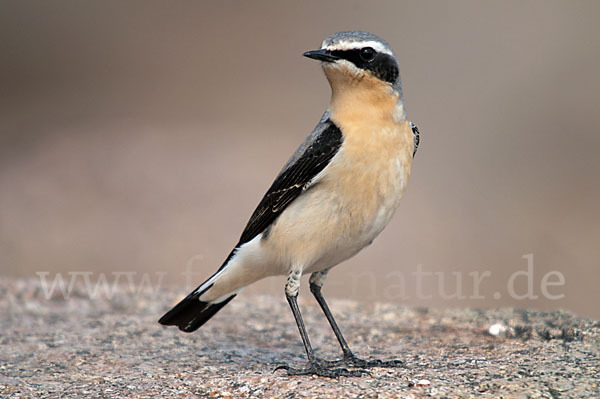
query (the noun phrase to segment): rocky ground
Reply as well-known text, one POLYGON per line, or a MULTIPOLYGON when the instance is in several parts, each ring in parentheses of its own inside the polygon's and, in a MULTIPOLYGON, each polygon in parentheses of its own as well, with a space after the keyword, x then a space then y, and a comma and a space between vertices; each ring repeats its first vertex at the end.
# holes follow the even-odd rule
MULTIPOLYGON (((272 372, 276 366, 285 362, 301 367, 306 358, 291 314, 283 297, 240 295, 203 328, 192 334, 181 333, 175 328, 164 328, 157 324, 157 319, 183 292, 163 290, 158 296, 148 293, 133 295, 122 288, 111 298, 104 297, 91 300, 81 287, 77 287, 69 300, 59 296, 47 299, 36 281, 0 278, 0 398, 38 397, 67 397, 113 398, 122 397, 309 398, 333 398, 348 397, 377 398, 448 397, 531 398, 600 397, 600 322, 581 318, 565 312, 544 313, 526 310, 418 309, 386 304, 367 304, 331 299, 330 304, 347 339, 358 355, 368 358, 399 359, 404 361, 403 367, 392 369, 375 368, 362 377, 321 378, 317 377, 289 377, 282 371, 272 372)), ((337 343, 318 307, 311 298, 303 298, 301 305, 310 336, 321 357, 334 358, 339 355, 337 343)))

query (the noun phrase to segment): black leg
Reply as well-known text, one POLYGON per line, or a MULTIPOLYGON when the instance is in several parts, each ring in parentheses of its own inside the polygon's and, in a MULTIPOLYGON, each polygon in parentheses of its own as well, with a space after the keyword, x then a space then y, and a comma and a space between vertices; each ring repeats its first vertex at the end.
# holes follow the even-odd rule
POLYGON ((293 314, 306 351, 309 363, 316 363, 316 358, 314 354, 314 351, 310 343, 305 327, 299 308, 297 302, 297 296, 291 296, 286 294, 286 298, 289 304, 293 314))
POLYGON ((333 378, 343 376, 360 376, 365 372, 361 370, 348 370, 344 368, 332 368, 332 365, 328 364, 325 365, 318 361, 311 346, 301 314, 297 303, 297 299, 299 284, 301 273, 297 272, 292 272, 288 278, 288 282, 286 285, 286 298, 289 304, 293 314, 307 354, 308 362, 306 368, 296 369, 286 365, 278 366, 275 370, 283 369, 287 371, 288 375, 315 375, 333 378))
POLYGON ((321 292, 321 286, 311 282, 310 285, 310 289, 315 298, 320 306, 328 321, 340 345, 343 352, 344 358, 353 356, 353 355, 334 318, 321 292))
POLYGON ((361 359, 355 356, 350 349, 339 328, 321 292, 322 285, 328 271, 312 273, 310 280, 310 289, 326 317, 340 345, 343 352, 343 359, 339 361, 327 362, 333 365, 339 365, 349 367, 353 366, 354 367, 366 368, 373 367, 401 367, 404 362, 397 360, 388 361, 374 360, 369 361, 361 359))

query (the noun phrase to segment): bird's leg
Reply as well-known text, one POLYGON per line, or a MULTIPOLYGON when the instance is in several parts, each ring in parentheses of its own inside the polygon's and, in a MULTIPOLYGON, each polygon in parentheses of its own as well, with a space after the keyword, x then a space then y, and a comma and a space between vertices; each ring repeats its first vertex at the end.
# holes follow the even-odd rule
POLYGON ((323 270, 325 271, 316 272, 311 275, 309 282, 311 291, 321 308, 334 332, 343 352, 344 359, 353 357, 354 356, 351 351, 331 313, 331 312, 321 292, 321 289, 329 270, 323 270))
POLYGON ((333 378, 343 376, 359 376, 363 374, 363 371, 357 370, 350 371, 343 368, 332 368, 332 365, 323 365, 317 359, 309 340, 301 314, 297 303, 297 299, 301 274, 301 270, 293 270, 288 276, 285 290, 286 298, 290 306, 300 333, 307 354, 308 362, 307 367, 298 369, 285 365, 278 366, 275 370, 285 369, 289 375, 315 375, 333 378))
POLYGON ((340 366, 365 368, 374 367, 399 367, 403 365, 402 361, 396 360, 389 361, 373 360, 364 360, 357 357, 352 353, 337 324, 321 292, 321 289, 326 277, 328 270, 316 272, 311 275, 309 282, 311 291, 320 306, 328 321, 340 345, 343 352, 343 359, 337 361, 327 362, 334 366, 340 366))

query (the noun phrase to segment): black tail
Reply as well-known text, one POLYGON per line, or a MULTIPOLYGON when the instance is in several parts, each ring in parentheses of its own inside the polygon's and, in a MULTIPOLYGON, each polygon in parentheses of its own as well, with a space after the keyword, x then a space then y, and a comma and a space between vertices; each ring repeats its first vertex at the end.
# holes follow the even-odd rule
POLYGON ((235 293, 219 303, 213 303, 200 301, 199 297, 207 290, 211 288, 212 284, 200 292, 195 291, 190 294, 164 315, 158 322, 163 325, 176 325, 181 330, 185 332, 192 332, 196 330, 204 324, 237 295, 235 293))

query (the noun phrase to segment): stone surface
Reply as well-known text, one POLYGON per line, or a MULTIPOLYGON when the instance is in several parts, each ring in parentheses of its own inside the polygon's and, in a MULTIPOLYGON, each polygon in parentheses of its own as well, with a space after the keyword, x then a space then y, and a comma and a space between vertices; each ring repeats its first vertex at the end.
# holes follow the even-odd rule
MULTIPOLYGON (((352 348, 361 358, 402 359, 405 367, 394 369, 373 369, 363 377, 330 379, 314 377, 289 377, 282 371, 272 372, 276 366, 284 362, 300 367, 306 359, 291 313, 283 297, 253 296, 240 295, 203 328, 190 335, 158 325, 156 321, 168 307, 185 293, 166 289, 158 294, 147 292, 133 295, 121 286, 110 299, 104 295, 91 301, 83 287, 76 287, 67 301, 61 295, 47 299, 38 282, 0 278, 0 398, 38 397, 111 397, 322 398, 356 397, 369 398, 455 397, 528 398, 600 397, 600 322, 581 318, 565 312, 544 313, 524 310, 418 309, 386 304, 366 304, 332 299, 330 305, 352 348)), ((318 307, 311 298, 302 298, 301 306, 312 342, 320 357, 333 358, 339 356, 337 343, 318 307)))

